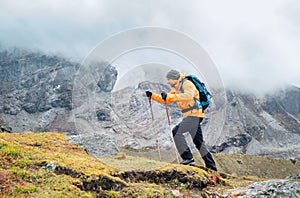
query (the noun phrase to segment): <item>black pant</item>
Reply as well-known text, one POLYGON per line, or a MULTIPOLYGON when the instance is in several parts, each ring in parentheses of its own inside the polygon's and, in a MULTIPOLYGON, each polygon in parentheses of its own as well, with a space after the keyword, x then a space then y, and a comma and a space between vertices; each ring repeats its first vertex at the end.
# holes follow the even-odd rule
POLYGON ((205 167, 215 170, 217 170, 215 162, 213 159, 211 154, 207 148, 203 139, 203 137, 200 123, 203 119, 204 118, 195 117, 189 116, 191 117, 184 118, 181 123, 174 127, 172 131, 174 139, 177 149, 183 160, 190 159, 194 158, 189 147, 188 146, 184 136, 184 133, 189 132, 193 139, 193 141, 201 156, 205 163, 205 167))

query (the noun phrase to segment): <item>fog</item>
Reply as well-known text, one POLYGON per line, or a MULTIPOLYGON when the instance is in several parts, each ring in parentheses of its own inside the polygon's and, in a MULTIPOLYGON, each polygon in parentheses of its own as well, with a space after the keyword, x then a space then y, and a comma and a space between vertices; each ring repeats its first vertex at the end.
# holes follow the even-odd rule
MULTIPOLYGON (((300 2, 295 0, 247 0, 243 1, 235 0, 211 0, 176 1, 138 0, 125 1, 119 0, 66 0, 62 1, 54 0, 0 0, 0 43, 2 47, 15 47, 42 51, 46 53, 57 54, 82 62, 94 48, 104 40, 119 32, 138 27, 150 26, 167 28, 184 33, 193 39, 206 50, 215 64, 226 86, 259 93, 275 90, 287 83, 300 86, 300 2)), ((125 64, 133 64, 137 62, 132 55, 132 62, 127 58, 125 64)), ((119 60, 118 64, 123 64, 119 60)))

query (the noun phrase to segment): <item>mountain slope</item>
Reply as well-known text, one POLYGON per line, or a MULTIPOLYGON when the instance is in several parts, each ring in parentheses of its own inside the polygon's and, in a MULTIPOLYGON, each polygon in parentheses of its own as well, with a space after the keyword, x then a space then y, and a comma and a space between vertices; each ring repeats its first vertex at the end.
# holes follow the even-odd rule
MULTIPOLYGON (((216 102, 218 95, 213 93, 213 103, 206 113, 206 117, 202 123, 204 136, 207 143, 213 152, 234 153, 271 156, 279 158, 300 158, 300 123, 298 118, 300 114, 299 104, 300 100, 295 100, 300 97, 300 89, 295 87, 287 87, 287 89, 272 95, 267 95, 263 97, 258 97, 252 94, 245 94, 234 91, 227 91, 227 99, 225 104, 217 106, 216 102)), ((172 148, 172 142, 170 139, 170 129, 167 124, 167 118, 165 106, 152 101, 152 110, 155 116, 152 124, 149 102, 144 95, 146 90, 152 90, 158 93, 162 90, 169 90, 164 85, 148 82, 141 82, 138 87, 119 91, 112 94, 115 99, 115 103, 112 122, 114 131, 118 133, 117 139, 122 146, 129 146, 135 148, 155 148, 158 146, 165 148, 172 148), (159 146, 156 140, 159 140, 159 146)), ((181 112, 177 109, 176 105, 168 105, 172 121, 171 128, 181 120, 181 112)), ((191 139, 188 135, 187 137, 191 143, 191 139)))
MULTIPOLYGON (((248 165, 247 171, 251 174, 260 170, 263 175, 272 177, 276 174, 281 178, 285 177, 284 173, 295 174, 300 171, 300 165, 298 161, 294 164, 286 160, 275 160, 270 158, 235 155, 214 155, 221 170, 230 169, 234 170, 236 163, 240 165, 232 175, 210 171, 204 168, 173 164, 151 160, 145 158, 130 156, 129 154, 121 153, 116 156, 105 157, 100 159, 90 155, 76 145, 66 141, 66 136, 58 133, 49 132, 45 133, 35 133, 28 132, 18 134, 0 133, 0 196, 7 197, 179 197, 228 196, 233 194, 241 188, 253 183, 265 180, 257 177, 240 177, 236 175, 244 172, 236 172, 248 165), (284 165, 285 170, 279 171, 273 172, 273 168, 277 167, 280 164, 284 165), (264 172, 266 165, 269 165, 270 171, 264 172), (256 162, 255 166, 250 165, 254 162, 256 162), (234 192, 230 191, 233 188, 234 192)), ((295 190, 300 186, 300 182, 294 182, 286 180, 284 185, 293 186, 295 190)), ((294 195, 294 189, 289 189, 284 192, 287 195, 294 195)), ((241 190, 240 194, 246 192, 241 190)), ((278 191, 275 187, 274 192, 278 191)))
POLYGON ((50 56, 35 52, 28 52, 16 49, 9 51, 1 51, 0 54, 0 92, 1 96, 0 103, 0 115, 14 132, 20 132, 28 130, 37 131, 43 131, 49 129, 63 131, 71 133, 74 128, 74 124, 70 123, 67 119, 72 106, 72 85, 73 77, 80 64, 71 62, 63 58, 55 56, 50 56))
POLYGON ((257 97, 254 95, 238 93, 239 92, 227 91, 227 96, 228 102, 226 110, 226 119, 222 134, 223 134, 222 139, 218 142, 218 146, 214 146, 215 153, 220 151, 230 153, 235 152, 252 154, 257 155, 264 155, 282 158, 290 158, 295 157, 299 158, 300 154, 300 123, 298 118, 300 114, 299 104, 300 100, 296 100, 300 97, 300 89, 295 87, 288 87, 284 90, 282 90, 272 95, 267 95, 263 97, 257 97))
MULTIPOLYGON (((147 160, 140 158, 132 158, 126 159, 142 165, 141 160, 144 160, 144 164, 150 163, 154 165, 151 170, 139 171, 126 171, 118 170, 106 165, 96 158, 89 155, 83 150, 79 148, 74 144, 65 141, 66 136, 56 133, 43 133, 35 134, 27 132, 28 133, 16 134, 0 133, 0 154, 1 158, 0 169, 0 196, 10 196, 19 197, 23 196, 38 197, 123 197, 141 196, 154 197, 172 196, 171 191, 181 188, 182 194, 191 193, 202 194, 201 189, 211 185, 215 185, 210 178, 210 173, 199 168, 180 165, 175 165, 147 160)), ((127 155, 122 155, 119 157, 111 157, 112 160, 125 162, 127 155)), ((226 180, 222 180, 223 186, 226 180)))

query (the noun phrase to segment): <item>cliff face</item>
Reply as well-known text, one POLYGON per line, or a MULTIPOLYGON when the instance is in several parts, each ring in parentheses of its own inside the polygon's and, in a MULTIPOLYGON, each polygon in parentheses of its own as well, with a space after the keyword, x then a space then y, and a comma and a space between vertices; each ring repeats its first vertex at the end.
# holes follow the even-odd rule
POLYGON ((12 51, 2 51, 0 54, 0 80, 1 78, 0 89, 1 96, 0 105, 0 113, 3 118, 15 132, 20 132, 26 130, 39 131, 43 131, 51 128, 52 130, 71 132, 73 127, 72 124, 68 125, 67 117, 68 113, 72 108, 72 84, 73 76, 80 64, 71 62, 59 57, 46 55, 37 53, 32 53, 16 50, 12 51), (66 123, 65 127, 59 123, 66 123))
MULTIPOLYGON (((152 101, 152 108, 154 115, 154 120, 152 121, 149 102, 145 94, 146 89, 158 92, 169 89, 168 86, 151 82, 141 82, 135 87, 130 87, 117 91, 112 92, 118 75, 117 69, 106 63, 92 63, 87 67, 82 67, 81 65, 56 56, 50 56, 38 53, 32 53, 16 50, 14 51, 0 51, 0 95, 0 118, 1 130, 10 130, 16 132, 29 131, 59 131, 69 135, 69 139, 79 144, 96 155, 113 154, 117 152, 117 146, 127 146, 135 148, 157 148, 157 146, 166 149, 173 147, 170 137, 171 130, 168 125, 165 106, 152 101), (101 147, 105 147, 109 150, 99 151, 99 143, 101 139, 101 147)), ((243 153, 272 156, 283 158, 300 157, 300 126, 299 122, 300 114, 300 89, 295 87, 289 87, 274 94, 261 97, 249 94, 245 94, 235 91, 227 91, 226 101, 219 95, 217 90, 210 90, 214 94, 213 102, 207 112, 206 117, 202 124, 206 142, 214 152, 237 153, 243 153)), ((180 121, 181 113, 174 104, 169 106, 172 127, 180 121)))
POLYGON ((295 87, 287 87, 285 90, 281 90, 272 95, 267 95, 261 98, 248 94, 243 94, 231 91, 226 93, 228 101, 226 109, 226 117, 223 132, 224 136, 218 141, 218 146, 214 145, 213 149, 217 152, 221 151, 230 153, 235 152, 263 155, 275 156, 280 158, 299 157, 300 126, 299 120, 300 110, 299 105, 300 89, 295 87))
MULTIPOLYGON (((217 105, 216 102, 220 96, 214 94, 213 102, 207 112, 206 117, 202 123, 204 136, 207 143, 211 148, 212 152, 236 153, 271 156, 281 158, 300 158, 300 126, 299 119, 300 111, 299 107, 300 89, 295 87, 290 87, 271 95, 267 95, 263 97, 257 97, 251 94, 245 94, 234 91, 227 91, 227 99, 225 104, 217 105)), ((123 91, 116 93, 118 101, 122 101, 116 108, 119 112, 117 118, 122 120, 122 122, 115 121, 113 125, 114 131, 119 131, 118 139, 135 148, 146 147, 155 148, 155 141, 159 139, 160 146, 167 148, 172 146, 170 139, 170 127, 168 127, 165 106, 152 101, 152 107, 154 114, 154 122, 151 121, 150 107, 147 98, 142 96, 146 90, 153 90, 159 92, 159 90, 166 90, 169 88, 153 83, 143 82, 135 89, 123 91)), ((176 107, 176 105, 169 105, 172 127, 181 120, 181 113, 176 107)), ((191 142, 191 138, 187 135, 187 139, 191 142)))

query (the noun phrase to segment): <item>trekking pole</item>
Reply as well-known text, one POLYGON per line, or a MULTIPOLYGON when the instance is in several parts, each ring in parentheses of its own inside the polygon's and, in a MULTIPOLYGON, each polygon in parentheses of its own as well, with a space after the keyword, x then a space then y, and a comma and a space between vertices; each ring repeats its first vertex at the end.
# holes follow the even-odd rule
POLYGON ((166 112, 168 120, 168 125, 170 126, 171 123, 170 116, 168 109, 168 107, 166 103, 166 99, 165 101, 165 104, 166 112))
MULTIPOLYGON (((148 97, 150 108, 152 120, 151 125, 152 134, 154 134, 154 130, 153 132, 154 129, 153 124, 154 120, 153 109, 152 108, 151 97, 148 97)), ((157 147, 159 160, 161 161, 161 155, 159 143, 158 139, 156 139, 156 143, 157 147)))
POLYGON ((166 113, 167 115, 169 128, 171 133, 170 136, 171 134, 171 140, 172 138, 173 145, 175 149, 176 159, 177 157, 177 161, 179 164, 179 157, 176 146, 175 141, 173 135, 172 128, 171 130, 171 125, 170 125, 171 123, 170 116, 167 104, 166 103, 166 98, 164 98, 164 94, 167 94, 163 92, 161 95, 165 103, 166 113))
POLYGON ((152 119, 152 123, 154 120, 153 112, 152 108, 151 97, 148 97, 150 108, 152 119))

